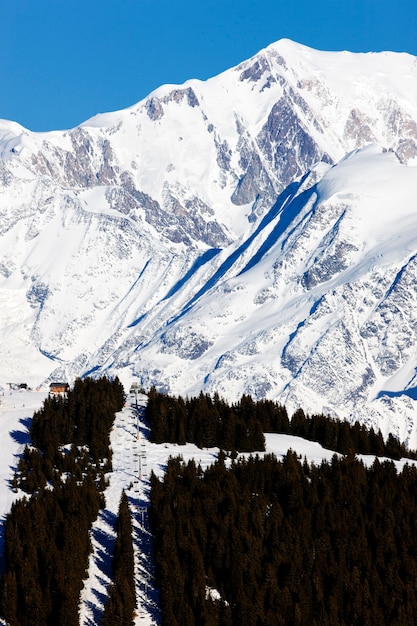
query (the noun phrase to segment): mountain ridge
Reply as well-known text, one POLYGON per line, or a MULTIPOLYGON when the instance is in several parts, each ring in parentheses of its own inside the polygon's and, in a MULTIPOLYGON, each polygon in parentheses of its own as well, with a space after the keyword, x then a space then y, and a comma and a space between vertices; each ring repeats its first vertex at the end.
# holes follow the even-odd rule
POLYGON ((68 132, 30 133, 15 123, 0 122, 0 304, 1 380, 27 379, 34 386, 59 377, 71 380, 91 372, 117 374, 128 383, 132 377, 174 393, 218 392, 231 400, 244 393, 275 398, 289 405, 370 422, 416 447, 413 391, 416 366, 413 349, 417 324, 413 314, 415 246, 415 175, 417 160, 417 59, 404 53, 318 52, 285 39, 269 46, 250 59, 205 82, 193 79, 179 86, 162 86, 130 109, 96 116, 68 132))

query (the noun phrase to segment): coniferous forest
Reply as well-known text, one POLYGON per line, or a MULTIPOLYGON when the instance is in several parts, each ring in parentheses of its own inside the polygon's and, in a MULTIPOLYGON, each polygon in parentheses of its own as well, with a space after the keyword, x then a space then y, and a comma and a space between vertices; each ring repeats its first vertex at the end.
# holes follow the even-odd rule
POLYGON ((96 381, 87 378, 77 381, 67 398, 47 398, 42 409, 34 414, 30 431, 33 447, 25 449, 13 481, 14 489, 20 488, 28 494, 13 504, 5 522, 5 572, 1 580, 0 597, 1 614, 11 626, 79 626, 78 610, 79 595, 86 572, 90 550, 89 528, 104 504, 105 473, 111 468, 110 431, 115 415, 124 405, 124 390, 117 378, 113 381, 104 378, 96 381))
POLYGON ((128 498, 123 490, 120 503, 116 525, 116 531, 117 535, 112 564, 112 584, 109 591, 107 603, 105 607, 102 619, 101 626, 131 626, 133 622, 133 615, 136 604, 134 570, 134 556, 132 540, 132 526, 128 498))
MULTIPOLYGON (((170 458, 162 481, 152 474, 150 520, 155 542, 156 572, 164 626, 232 626, 307 625, 328 626, 410 624, 417 609, 417 469, 407 466, 399 475, 392 461, 377 460, 368 469, 354 456, 360 453, 394 458, 417 457, 391 435, 385 442, 380 431, 318 415, 308 416, 300 409, 289 419, 285 407, 268 400, 256 402, 247 395, 231 406, 217 395, 187 399, 169 397, 151 389, 146 414, 152 441, 221 448, 217 461, 204 471, 192 461, 185 465, 180 458, 170 458), (315 441, 343 455, 314 467, 291 451, 280 461, 274 455, 237 457, 237 451, 249 453, 265 450, 265 432, 287 433, 315 441)), ((104 503, 105 475, 111 468, 110 432, 116 411, 121 410, 125 399, 121 382, 88 378, 77 381, 66 398, 49 398, 34 416, 29 430, 33 445, 25 447, 11 485, 27 495, 14 503, 5 523, 5 571, 0 584, 0 612, 11 626, 78 626, 78 600, 90 553, 89 529, 104 503)), ((128 501, 123 491, 117 520, 111 584, 102 619, 103 626, 132 624, 135 600, 132 530, 128 501)))
POLYGON ((194 443, 199 447, 217 447, 224 450, 244 452, 261 451, 265 449, 264 433, 281 433, 295 435, 311 441, 319 442, 323 447, 342 454, 372 454, 397 459, 402 457, 417 458, 417 454, 409 450, 391 434, 385 442, 380 431, 376 432, 357 422, 353 424, 324 415, 306 415, 302 409, 296 410, 290 421, 285 407, 271 400, 254 401, 249 395, 243 395, 239 402, 230 405, 216 394, 212 397, 202 393, 196 398, 173 397, 157 392, 153 387, 150 392, 146 413, 150 428, 150 440, 156 443, 170 442, 179 444, 194 443))
POLYGON ((178 457, 169 461, 163 482, 152 476, 152 499, 151 518, 157 562, 157 577, 165 626, 262 626, 298 625, 337 626, 379 626, 383 624, 402 626, 415 623, 417 611, 417 468, 407 466, 399 475, 392 461, 376 461, 369 470, 351 454, 312 467, 290 450, 281 462, 272 455, 235 460, 228 470, 222 453, 215 464, 203 471, 192 461, 185 465, 178 457))

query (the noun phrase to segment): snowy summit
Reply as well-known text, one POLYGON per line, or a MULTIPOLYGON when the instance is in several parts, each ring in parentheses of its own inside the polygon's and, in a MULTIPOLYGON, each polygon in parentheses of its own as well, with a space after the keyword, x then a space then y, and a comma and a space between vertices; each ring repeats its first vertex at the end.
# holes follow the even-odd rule
POLYGON ((80 375, 118 374, 121 380, 185 395, 216 391, 231 401, 248 392, 255 398, 269 397, 286 404, 290 412, 298 407, 377 425, 385 435, 389 430, 412 447, 417 447, 415 415, 417 315, 415 278, 417 245, 417 58, 391 52, 362 54, 317 51, 283 39, 243 63, 207 81, 191 80, 182 85, 164 85, 129 109, 95 117, 66 132, 33 133, 12 122, 0 121, 0 382, 22 382, 46 388, 52 380, 72 381, 80 375))

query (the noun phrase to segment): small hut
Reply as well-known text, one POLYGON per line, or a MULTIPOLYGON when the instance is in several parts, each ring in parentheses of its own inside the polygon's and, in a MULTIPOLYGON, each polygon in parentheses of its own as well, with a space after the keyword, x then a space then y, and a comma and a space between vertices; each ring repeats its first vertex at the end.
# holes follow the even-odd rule
POLYGON ((52 382, 50 385, 49 392, 49 396, 52 397, 67 397, 67 396, 69 389, 69 384, 64 382, 52 382))

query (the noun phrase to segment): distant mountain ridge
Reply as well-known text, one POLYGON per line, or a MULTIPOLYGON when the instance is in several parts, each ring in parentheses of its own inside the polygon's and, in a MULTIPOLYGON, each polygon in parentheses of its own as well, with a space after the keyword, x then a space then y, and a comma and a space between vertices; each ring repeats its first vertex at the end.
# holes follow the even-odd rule
POLYGON ((181 86, 164 85, 130 109, 96 116, 73 130, 35 134, 12 122, 0 121, 0 381, 23 380, 33 385, 95 373, 117 374, 128 383, 134 376, 141 384, 183 394, 217 391, 231 401, 244 393, 281 400, 292 410, 299 407, 375 424, 416 448, 415 401, 417 355, 415 350, 417 329, 415 269, 417 249, 417 57, 391 52, 362 54, 322 52, 282 39, 243 63, 207 81, 191 80, 181 86))

